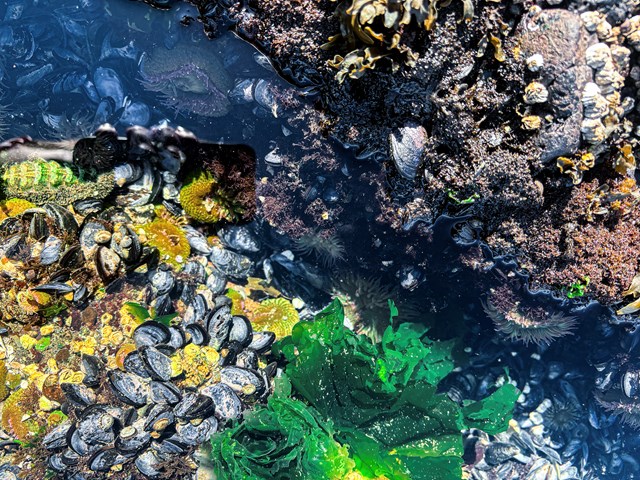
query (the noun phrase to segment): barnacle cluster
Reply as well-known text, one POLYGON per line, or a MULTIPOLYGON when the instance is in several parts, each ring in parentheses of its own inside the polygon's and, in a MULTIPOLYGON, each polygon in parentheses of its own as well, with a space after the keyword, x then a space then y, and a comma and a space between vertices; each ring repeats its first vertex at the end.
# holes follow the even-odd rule
MULTIPOLYGON (((339 70, 335 78, 342 83, 346 77, 356 79, 362 77, 368 69, 373 69, 377 61, 388 56, 391 60, 394 72, 399 66, 395 59, 399 58, 409 66, 414 66, 419 55, 403 42, 403 33, 412 23, 428 31, 433 29, 438 16, 438 11, 452 3, 452 0, 404 0, 400 1, 370 0, 343 0, 336 9, 336 14, 340 21, 340 34, 330 37, 328 43, 322 46, 328 48, 339 43, 345 43, 351 51, 344 56, 337 55, 328 63, 339 70)), ((463 4, 463 18, 466 23, 472 20, 474 13, 474 6, 472 0, 461 0, 463 4)))
POLYGON ((626 42, 633 47, 637 28, 633 27, 633 18, 626 21, 623 25, 613 27, 602 13, 592 11, 583 13, 581 17, 585 28, 598 37, 599 42, 592 45, 586 50, 586 64, 593 69, 594 81, 586 84, 582 93, 582 101, 584 113, 581 129, 583 139, 588 143, 594 145, 600 144, 610 137, 614 131, 623 131, 631 125, 624 117, 633 109, 634 101, 632 97, 622 98, 622 89, 625 83, 625 77, 629 75, 631 52, 624 44, 626 42))
POLYGON ((188 216, 199 222, 206 223, 214 223, 222 221, 233 221, 238 219, 243 213, 243 209, 231 198, 217 179, 208 172, 201 171, 193 174, 186 181, 180 192, 180 200, 181 204, 188 216))
POLYGON ((576 327, 576 318, 557 311, 551 311, 548 307, 541 304, 527 305, 512 288, 506 285, 492 289, 483 305, 484 311, 493 322, 497 331, 505 335, 508 340, 520 341, 527 345, 531 343, 538 345, 550 344, 555 339, 572 334, 572 330, 576 327))

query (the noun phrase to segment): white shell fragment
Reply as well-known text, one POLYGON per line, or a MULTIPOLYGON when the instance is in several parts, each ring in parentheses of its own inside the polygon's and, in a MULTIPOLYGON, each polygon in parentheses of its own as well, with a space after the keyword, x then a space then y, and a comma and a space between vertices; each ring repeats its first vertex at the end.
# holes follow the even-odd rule
POLYGON ((536 104, 545 103, 548 99, 549 94, 548 91, 544 85, 538 82, 532 82, 525 88, 525 92, 523 97, 526 104, 536 104))

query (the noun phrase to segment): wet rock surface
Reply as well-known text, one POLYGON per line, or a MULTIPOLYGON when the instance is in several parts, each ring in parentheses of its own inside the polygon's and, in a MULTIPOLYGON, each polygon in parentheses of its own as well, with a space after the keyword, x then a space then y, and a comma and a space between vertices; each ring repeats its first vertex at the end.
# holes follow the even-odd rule
MULTIPOLYGON (((637 149, 632 126, 637 117, 630 100, 623 114, 616 105, 636 90, 628 87, 609 99, 611 116, 601 120, 604 130, 599 131, 598 119, 585 118, 583 93, 598 72, 587 64, 587 48, 600 41, 619 48, 630 43, 629 18, 638 12, 632 2, 597 4, 577 1, 529 6, 478 2, 471 22, 462 24, 455 3, 441 9, 433 30, 425 32, 410 25, 403 34, 418 57, 413 68, 402 66, 395 73, 381 60, 361 78, 337 83, 327 62, 330 57, 320 46, 339 29, 332 15, 335 6, 327 1, 301 6, 284 0, 255 4, 254 15, 241 17, 238 30, 263 46, 280 70, 295 80, 322 79, 318 108, 322 109, 321 133, 332 136, 364 162, 380 164, 380 175, 366 174, 360 180, 376 188, 378 202, 372 212, 379 223, 399 231, 434 222, 442 213, 473 215, 482 225, 481 237, 496 254, 513 255, 531 276, 532 286, 560 290, 586 276, 599 279, 588 288, 589 295, 608 304, 619 302, 638 268, 633 215, 627 207, 594 218, 590 213, 599 187, 619 192, 623 179, 610 164, 618 164, 622 148, 637 149), (398 164, 399 130, 407 125, 419 125, 425 128, 424 150, 419 161, 398 164), (558 158, 578 158, 591 148, 596 159, 594 168, 579 167, 583 184, 575 188, 559 166, 558 158), (499 42, 490 36, 500 31, 499 42), (296 32, 307 31, 303 40, 296 32)), ((282 176, 279 192, 265 195, 267 203, 280 196, 282 204, 288 195, 300 195, 304 190, 282 176)), ((327 228, 340 227, 340 212, 334 210, 327 228)), ((327 154, 318 152, 298 161, 301 175, 309 159, 327 154)), ((309 230, 309 222, 297 217, 298 233, 309 230)), ((327 177, 341 178, 336 167, 327 177)), ((300 176, 302 183, 313 183, 309 177, 300 176)), ((317 176, 323 169, 309 169, 317 176)), ((295 217, 291 212, 279 220, 295 217)))

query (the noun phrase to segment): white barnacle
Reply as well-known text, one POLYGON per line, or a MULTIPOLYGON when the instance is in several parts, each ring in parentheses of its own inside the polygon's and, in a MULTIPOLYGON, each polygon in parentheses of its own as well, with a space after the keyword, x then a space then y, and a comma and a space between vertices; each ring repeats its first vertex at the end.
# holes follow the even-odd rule
POLYGON ((611 61, 612 57, 610 47, 604 43, 597 43, 590 46, 586 51, 586 62, 591 68, 595 69, 599 69, 605 66, 607 62, 611 61))
POLYGON ((600 86, 592 82, 590 82, 585 85, 581 99, 584 109, 584 117, 590 119, 600 119, 608 113, 609 109, 609 103, 601 94, 600 86))
POLYGON ((598 39, 602 41, 606 41, 610 39, 613 35, 613 29, 610 23, 606 20, 602 20, 596 27, 596 32, 598 39))
POLYGON ((541 70, 544 65, 544 57, 540 54, 533 54, 526 59, 527 68, 532 72, 537 72, 541 70))
POLYGON ((603 22, 603 17, 601 13, 596 11, 588 11, 590 12, 585 12, 581 14, 581 19, 585 27, 589 32, 594 33, 599 23, 603 22))
POLYGON ((630 65, 630 61, 631 51, 627 48, 621 45, 613 45, 610 50, 613 61, 617 71, 622 74, 628 72, 630 65))
POLYGON ((636 51, 640 51, 640 15, 636 15, 625 21, 621 26, 621 32, 625 37, 628 44, 633 47, 636 51))
POLYGON ((536 104, 545 103, 548 99, 549 94, 547 88, 543 84, 534 81, 529 84, 525 89, 524 96, 523 96, 525 104, 536 104))
POLYGON ((584 140, 592 144, 598 144, 606 139, 606 131, 604 126, 601 120, 597 119, 591 119, 585 118, 581 125, 581 132, 583 136, 584 140))

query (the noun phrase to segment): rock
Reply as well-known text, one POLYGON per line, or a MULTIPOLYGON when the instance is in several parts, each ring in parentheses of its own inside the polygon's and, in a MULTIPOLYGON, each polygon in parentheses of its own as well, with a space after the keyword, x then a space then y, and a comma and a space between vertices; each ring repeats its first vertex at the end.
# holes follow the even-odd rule
POLYGON ((542 11, 524 18, 518 28, 521 52, 525 59, 535 55, 541 55, 544 59, 544 65, 539 71, 539 78, 535 80, 546 86, 549 93, 548 105, 552 108, 554 120, 539 132, 538 143, 542 150, 541 158, 543 162, 550 162, 559 156, 570 155, 578 149, 580 142, 580 129, 583 113, 581 101, 581 94, 586 83, 592 81, 592 72, 585 59, 587 48, 591 42, 588 34, 579 15, 566 10, 552 9, 542 11))

